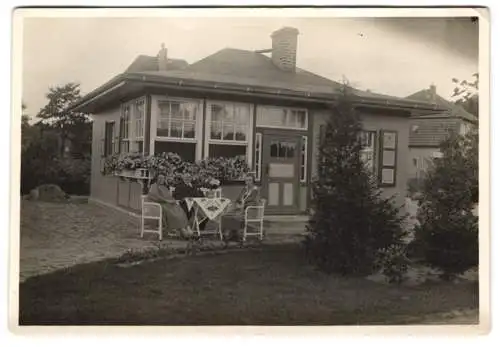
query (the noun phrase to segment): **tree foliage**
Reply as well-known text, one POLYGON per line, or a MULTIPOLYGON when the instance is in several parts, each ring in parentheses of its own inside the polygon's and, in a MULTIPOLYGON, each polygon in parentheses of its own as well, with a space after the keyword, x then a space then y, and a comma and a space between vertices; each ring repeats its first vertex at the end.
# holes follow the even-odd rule
POLYGON ((479 103, 478 96, 479 76, 478 72, 472 75, 474 79, 472 82, 465 80, 460 81, 456 78, 453 78, 452 81, 455 85, 452 97, 456 99, 455 103, 463 107, 467 111, 478 118, 479 103))
POLYGON ((70 84, 58 87, 51 88, 47 94, 48 102, 36 116, 42 120, 34 124, 30 124, 30 117, 24 113, 26 108, 23 103, 22 107, 23 113, 21 121, 22 140, 21 153, 21 193, 25 194, 40 184, 52 183, 58 185, 69 194, 88 194, 89 188, 92 124, 86 114, 75 112, 68 112, 66 108, 80 97, 79 84, 70 84), (66 155, 65 149, 68 144, 73 154, 80 154, 78 159, 66 155))
POLYGON ((465 135, 453 134, 441 144, 441 151, 444 157, 433 159, 433 165, 425 177, 422 194, 420 198, 420 208, 417 216, 419 223, 415 230, 416 243, 422 247, 424 259, 428 264, 443 271, 444 277, 450 278, 465 271, 471 267, 478 265, 478 218, 473 212, 474 207, 478 200, 478 151, 477 130, 473 130, 465 135))
POLYGON ((55 130, 59 135, 60 140, 59 153, 62 157, 66 145, 70 143, 73 148, 73 152, 80 153, 90 153, 91 147, 91 137, 92 135, 91 122, 86 114, 79 112, 68 111, 68 107, 73 103, 80 98, 80 85, 72 82, 62 86, 51 87, 46 95, 48 102, 40 111, 37 116, 48 129, 55 130))
POLYGON ((361 143, 360 138, 361 124, 347 91, 331 112, 326 126, 324 139, 319 147, 318 164, 318 175, 312 186, 314 198, 313 203, 313 212, 308 224, 308 234, 305 240, 307 253, 312 262, 324 271, 338 273, 343 275, 354 274, 365 274, 373 271, 379 251, 401 242, 404 233, 401 224, 404 216, 399 213, 399 208, 394 205, 391 199, 382 197, 381 192, 377 187, 373 176, 367 169, 360 156, 361 143))

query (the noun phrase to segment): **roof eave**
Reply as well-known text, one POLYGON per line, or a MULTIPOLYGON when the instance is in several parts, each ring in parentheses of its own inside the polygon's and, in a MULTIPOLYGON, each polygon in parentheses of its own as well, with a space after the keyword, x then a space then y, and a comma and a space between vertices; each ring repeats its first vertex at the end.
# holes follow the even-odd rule
MULTIPOLYGON (((220 83, 208 81, 203 81, 172 76, 158 76, 140 73, 132 72, 118 75, 86 95, 67 108, 71 111, 77 111, 90 104, 104 95, 122 86, 127 82, 137 82, 147 84, 154 84, 158 86, 162 86, 181 87, 185 89, 194 88, 202 90, 221 90, 236 93, 243 93, 246 95, 258 95, 270 97, 271 96, 281 98, 291 98, 303 101, 320 102, 329 103, 341 96, 341 91, 336 92, 332 87, 332 92, 317 92, 301 91, 286 89, 279 89, 271 87, 254 86, 230 83, 220 83)), ((438 113, 446 110, 440 108, 436 105, 414 101, 400 100, 392 100, 375 97, 374 98, 356 96, 355 104, 362 105, 371 105, 381 107, 394 107, 409 110, 432 111, 438 113)))
POLYGON ((69 111, 79 111, 79 110, 93 101, 115 89, 121 87, 125 82, 125 78, 124 74, 119 74, 107 82, 88 93, 70 105, 67 109, 69 111))

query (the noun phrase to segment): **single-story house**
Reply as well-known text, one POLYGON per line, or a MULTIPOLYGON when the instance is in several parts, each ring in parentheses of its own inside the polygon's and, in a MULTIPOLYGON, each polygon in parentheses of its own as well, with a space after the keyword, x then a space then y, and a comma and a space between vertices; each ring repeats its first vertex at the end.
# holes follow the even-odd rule
MULTIPOLYGON (((139 56, 124 73, 120 74, 80 99, 71 109, 93 115, 93 145, 91 183, 91 200, 137 211, 140 207, 140 184, 101 174, 104 158, 116 152, 139 151, 147 155, 164 152, 175 152, 184 159, 192 161, 210 157, 226 157, 244 155, 255 174, 263 195, 267 200, 266 214, 306 214, 311 202, 311 180, 315 176, 317 151, 320 137, 331 111, 331 106, 341 94, 343 85, 295 66, 299 30, 285 26, 271 34, 271 48, 255 51, 225 48, 192 64, 169 57, 163 44, 157 56, 139 56)), ((356 108, 360 112, 365 133, 366 145, 363 154, 367 162, 377 175, 380 185, 388 195, 396 194, 399 203, 403 204, 408 176, 406 162, 409 155, 408 119, 416 112, 429 113, 440 111, 438 107, 427 102, 414 101, 352 89, 356 108)), ((235 187, 223 187, 223 195, 234 197, 235 187)))
POLYGON ((410 154, 407 161, 410 178, 419 178, 427 170, 432 158, 440 157, 440 144, 449 136, 450 132, 464 134, 478 125, 478 121, 477 117, 466 111, 463 107, 445 99, 436 93, 436 85, 431 85, 430 88, 419 91, 407 97, 408 100, 422 101, 431 103, 445 110, 444 112, 431 114, 416 114, 410 118, 410 124, 409 147, 410 154))

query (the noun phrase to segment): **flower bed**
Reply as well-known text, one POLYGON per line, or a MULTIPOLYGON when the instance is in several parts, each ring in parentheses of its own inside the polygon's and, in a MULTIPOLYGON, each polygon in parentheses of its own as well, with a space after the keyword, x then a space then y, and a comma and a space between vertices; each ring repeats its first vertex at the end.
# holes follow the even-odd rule
POLYGON ((136 153, 129 154, 113 155, 105 159, 104 170, 104 174, 113 174, 125 176, 123 173, 141 171, 141 178, 152 178, 158 174, 162 174, 166 177, 167 185, 174 186, 180 182, 187 175, 191 176, 193 182, 196 186, 212 189, 220 187, 218 186, 234 183, 241 183, 245 174, 249 172, 249 167, 244 157, 224 158, 209 158, 192 163, 184 161, 177 153, 164 153, 148 156, 136 153), (144 175, 147 171, 148 175, 144 175))

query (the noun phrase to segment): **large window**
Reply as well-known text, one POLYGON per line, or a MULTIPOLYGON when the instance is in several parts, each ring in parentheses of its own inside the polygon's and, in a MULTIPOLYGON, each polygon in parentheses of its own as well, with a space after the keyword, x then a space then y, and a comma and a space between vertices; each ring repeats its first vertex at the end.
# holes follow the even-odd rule
POLYGON ((120 150, 119 148, 120 153, 128 153, 130 150, 130 126, 131 122, 130 105, 123 105, 121 110, 120 127, 120 150))
POLYGON ((128 102, 122 105, 119 126, 119 139, 117 142, 117 152, 121 153, 136 152, 142 153, 144 149, 143 143, 145 128, 144 124, 145 120, 145 98, 140 98, 128 102))
POLYGON ((209 106, 207 121, 207 139, 208 151, 206 151, 206 156, 211 157, 226 157, 245 156, 251 165, 251 154, 248 149, 251 145, 252 127, 252 109, 251 105, 246 104, 219 102, 211 102, 209 106))
POLYGON ((156 132, 155 145, 155 153, 168 152, 176 153, 185 160, 192 162, 201 158, 202 142, 202 129, 197 126, 201 124, 202 106, 201 100, 159 97, 155 103, 157 107, 154 110, 153 125, 156 125, 156 132))
POLYGON ((199 104, 188 101, 182 101, 160 100, 158 103, 159 112, 157 122, 157 137, 169 139, 184 140, 194 140, 196 137, 196 124, 199 104))
POLYGON ((112 155, 114 151, 114 143, 115 145, 114 138, 114 127, 115 123, 113 122, 105 122, 104 144, 104 148, 103 155, 106 156, 112 155))
POLYGON ((224 104, 211 104, 210 137, 210 141, 216 140, 232 142, 246 143, 248 130, 251 125, 249 124, 250 120, 250 107, 246 105, 224 104))
POLYGON ((257 111, 257 116, 256 125, 259 127, 281 128, 292 129, 307 130, 307 111, 303 109, 286 108, 271 106, 258 106, 257 111))

